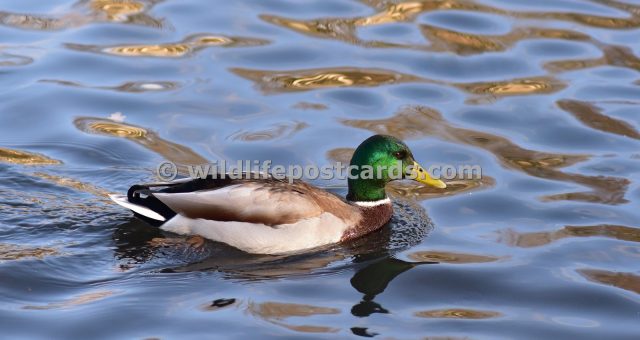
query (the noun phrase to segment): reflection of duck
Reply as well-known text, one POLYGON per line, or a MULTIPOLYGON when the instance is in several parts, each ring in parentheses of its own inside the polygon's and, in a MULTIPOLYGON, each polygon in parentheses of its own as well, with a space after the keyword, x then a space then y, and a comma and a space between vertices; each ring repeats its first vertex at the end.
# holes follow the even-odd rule
POLYGON ((432 178, 415 161, 409 149, 402 141, 390 136, 375 135, 366 140, 357 148, 351 161, 357 176, 349 179, 349 193, 346 201, 334 195, 300 181, 288 182, 271 177, 235 179, 213 176, 207 178, 169 183, 132 186, 127 195, 113 195, 112 199, 119 204, 132 210, 137 216, 155 224, 160 224, 163 230, 188 235, 194 234, 225 243, 250 253, 275 254, 306 249, 357 238, 380 228, 391 219, 393 208, 384 188, 386 184, 392 180, 408 176, 422 183, 441 188, 447 187, 443 182, 432 178), (380 172, 381 176, 373 176, 371 169, 380 172), (166 187, 159 191, 156 187, 166 187))
POLYGON ((421 263, 412 263, 392 258, 386 258, 369 265, 359 270, 351 279, 351 285, 358 291, 364 294, 362 301, 352 307, 351 313, 355 316, 360 317, 366 317, 374 313, 388 313, 390 312, 374 301, 375 296, 382 293, 393 279, 402 273, 421 263))

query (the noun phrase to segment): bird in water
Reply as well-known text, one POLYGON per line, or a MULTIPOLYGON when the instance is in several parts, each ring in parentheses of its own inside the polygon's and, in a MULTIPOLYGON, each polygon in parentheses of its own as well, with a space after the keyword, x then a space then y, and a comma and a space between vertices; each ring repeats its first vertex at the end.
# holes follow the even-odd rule
POLYGON ((273 176, 244 176, 240 179, 220 174, 203 178, 178 180, 171 182, 134 185, 129 189, 127 195, 111 195, 110 198, 118 204, 133 211, 134 215, 166 231, 184 235, 195 235, 227 244, 249 253, 262 254, 278 254, 294 252, 358 238, 382 227, 392 218, 393 206, 385 190, 386 184, 393 180, 409 178, 433 187, 446 188, 446 183, 432 177, 415 160, 407 145, 395 137, 384 135, 374 135, 362 142, 355 151, 350 162, 348 182, 348 195, 344 198, 298 180, 291 181, 273 176))

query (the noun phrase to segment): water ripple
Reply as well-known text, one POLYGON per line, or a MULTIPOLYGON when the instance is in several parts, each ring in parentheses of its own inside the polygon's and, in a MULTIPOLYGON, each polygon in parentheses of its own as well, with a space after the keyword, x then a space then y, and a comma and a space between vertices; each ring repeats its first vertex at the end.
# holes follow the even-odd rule
POLYGON ((453 308, 449 309, 445 309, 422 311, 416 312, 415 316, 423 318, 450 319, 485 319, 496 318, 502 316, 502 314, 498 312, 492 311, 486 311, 476 310, 457 308, 453 308))
POLYGON ((256 70, 240 68, 234 68, 230 70, 237 75, 255 82, 264 93, 271 93, 301 91, 323 88, 346 87, 367 87, 384 85, 419 81, 418 77, 386 70, 378 69, 367 69, 343 67, 339 68, 298 70, 284 71, 274 71, 256 70))
POLYGON ((162 28, 168 25, 162 20, 146 14, 159 0, 81 0, 61 13, 43 14, 16 13, 4 11, 0 11, 0 25, 29 30, 52 31, 62 30, 84 26, 92 23, 109 22, 139 25, 157 28, 162 28))
POLYGON ((126 45, 104 46, 67 43, 66 47, 73 50, 128 57, 146 57, 169 58, 176 58, 185 57, 209 47, 239 47, 258 46, 268 44, 268 40, 244 37, 221 36, 203 33, 188 36, 180 42, 160 44, 142 44, 126 45))
POLYGON ((526 233, 522 233, 509 229, 500 233, 499 240, 509 245, 525 248, 541 247, 566 238, 581 238, 585 237, 594 238, 601 237, 632 242, 640 242, 640 229, 632 227, 617 225, 594 225, 592 226, 566 226, 558 230, 526 233))
POLYGON ((144 128, 137 126, 107 119, 87 117, 79 117, 74 120, 75 126, 80 130, 87 133, 117 137, 129 139, 146 148, 161 155, 166 159, 180 165, 189 164, 206 164, 206 159, 196 153, 191 148, 162 139, 154 132, 144 128))
POLYGON ((85 85, 77 82, 62 80, 46 79, 38 81, 44 83, 51 83, 66 86, 83 88, 109 90, 113 91, 135 93, 169 91, 174 90, 180 87, 180 83, 169 81, 142 81, 126 82, 122 84, 114 86, 97 86, 85 85))
POLYGON ((633 273, 615 272, 606 270, 590 269, 581 269, 577 272, 590 281, 619 288, 633 293, 640 294, 640 276, 633 273))
POLYGON ((0 162, 11 163, 15 164, 28 165, 58 165, 63 163, 59 160, 53 159, 41 154, 20 150, 4 148, 0 147, 0 162))

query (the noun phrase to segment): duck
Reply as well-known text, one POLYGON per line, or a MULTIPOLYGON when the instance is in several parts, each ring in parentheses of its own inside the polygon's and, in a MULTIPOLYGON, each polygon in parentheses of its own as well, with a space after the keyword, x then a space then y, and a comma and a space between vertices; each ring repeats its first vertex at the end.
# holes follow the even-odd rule
POLYGON ((352 240, 378 230, 390 221, 393 213, 393 205, 384 187, 392 180, 411 179, 426 185, 442 189, 447 188, 444 182, 431 176, 415 159, 409 147, 399 139, 386 135, 374 135, 363 141, 354 151, 348 170, 348 194, 344 198, 297 179, 277 178, 273 175, 257 176, 228 176, 217 174, 195 179, 189 178, 160 183, 138 184, 131 186, 126 195, 114 194, 109 197, 117 204, 132 211, 136 217, 165 231, 187 236, 197 236, 229 245, 248 253, 276 255, 299 252, 336 243, 352 240), (373 176, 370 169, 379 169, 379 174, 373 176))

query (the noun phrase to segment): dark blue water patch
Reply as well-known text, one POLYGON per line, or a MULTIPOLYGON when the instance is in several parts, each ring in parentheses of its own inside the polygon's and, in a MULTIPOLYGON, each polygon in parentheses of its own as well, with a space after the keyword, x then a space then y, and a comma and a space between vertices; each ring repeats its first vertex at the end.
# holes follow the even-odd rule
POLYGON ((413 141, 407 141, 407 143, 418 162, 426 166, 440 164, 453 165, 458 164, 477 165, 481 165, 484 170, 489 170, 497 167, 493 163, 494 156, 480 149, 470 149, 462 147, 458 144, 430 138, 426 138, 413 141))
POLYGON ((389 89, 389 93, 402 99, 409 100, 419 104, 426 105, 437 103, 449 102, 460 97, 456 92, 448 88, 441 86, 429 84, 400 84, 389 89))
POLYGON ((442 27, 451 30, 475 34, 496 35, 508 33, 511 29, 511 26, 504 16, 469 11, 451 10, 445 10, 443 11, 436 11, 421 15, 418 20, 418 22, 442 27))
POLYGON ((344 17, 366 15, 370 14, 370 8, 358 2, 345 2, 337 0, 330 0, 326 1, 322 0, 301 1, 279 0, 269 0, 265 1, 257 0, 250 1, 250 8, 256 8, 262 14, 271 14, 292 15, 299 20, 329 16, 333 17, 337 14, 344 17))
POLYGON ((26 45, 40 41, 45 38, 50 33, 45 31, 22 30, 6 26, 0 26, 0 34, 3 38, 3 44, 10 46, 22 46, 26 45))
MULTIPOLYGON (((151 13, 156 17, 161 18, 166 18, 168 26, 166 30, 177 35, 183 35, 195 33, 205 32, 221 34, 228 33, 237 21, 237 17, 226 15, 231 11, 236 11, 241 10, 237 7, 240 3, 235 2, 219 3, 214 6, 210 5, 205 16, 201 15, 203 11, 196 1, 181 1, 179 2, 164 2, 156 5, 151 13), (177 21, 181 25, 176 25, 177 21)), ((236 31, 237 35, 244 33, 241 29, 236 31)))
MULTIPOLYGON (((583 263, 588 260, 590 269, 597 268, 608 268, 608 272, 625 272, 626 268, 632 267, 637 264, 629 254, 629 250, 633 253, 633 249, 638 250, 636 242, 631 241, 627 242, 627 246, 623 245, 619 240, 603 237, 569 237, 555 242, 549 247, 551 251, 545 252, 540 252, 536 259, 543 263, 549 261, 555 258, 561 257, 569 263, 583 263), (573 251, 565 251, 569 244, 573 251), (602 250, 607 248, 607 252, 602 250)), ((577 273, 575 279, 583 280, 577 273)), ((584 267, 578 269, 586 269, 584 267)))
MULTIPOLYGON (((431 79, 438 79, 456 82, 472 82, 511 79, 539 75, 538 70, 538 66, 533 65, 526 60, 515 56, 493 55, 487 55, 464 57, 449 55, 433 55, 413 56, 404 57, 396 55, 393 60, 393 62, 406 65, 417 75, 431 79)), ((385 54, 381 54, 378 59, 386 58, 385 54)))
POLYGON ((631 50, 636 56, 640 54, 640 47, 637 43, 637 30, 633 28, 633 30, 613 32, 606 36, 616 45, 620 45, 631 50))
POLYGON ((348 113, 351 112, 357 113, 376 112, 384 111, 386 106, 386 101, 383 96, 382 96, 376 92, 365 89, 339 89, 335 90, 331 90, 324 92, 320 97, 334 103, 341 105, 343 110, 348 113))
MULTIPOLYGON (((612 105, 608 105, 604 106, 606 115, 620 119, 634 125, 636 129, 640 130, 640 115, 636 114, 638 113, 636 103, 632 102, 625 103, 623 102, 620 106, 612 105)), ((598 103, 595 104, 598 105, 598 103)))
POLYGON ((607 158, 596 159, 592 160, 589 164, 581 166, 579 169, 581 173, 586 173, 595 175, 612 176, 623 177, 627 178, 634 174, 640 173, 640 164, 637 160, 629 159, 605 157, 607 158))
POLYGON ((93 85, 112 85, 118 83, 114 80, 129 81, 136 81, 154 79, 174 80, 176 76, 184 73, 184 66, 177 59, 157 58, 142 58, 122 57, 86 52, 62 50, 55 50, 48 54, 48 58, 38 59, 26 74, 35 81, 43 79, 51 79, 70 80, 93 85), (139 63, 140 59, 144 59, 145 63, 139 63), (37 76, 45 73, 46 77, 37 76), (105 84, 106 79, 110 81, 105 84))
POLYGON ((9 1, 3 4, 2 9, 3 11, 19 13, 28 13, 36 15, 44 15, 52 10, 56 9, 57 7, 68 8, 68 5, 64 5, 64 1, 59 0, 55 1, 51 1, 46 3, 41 3, 37 0, 24 0, 20 1, 9 1))
POLYGON ((288 46, 276 45, 265 48, 257 49, 253 51, 242 50, 221 52, 217 55, 221 58, 229 57, 233 56, 233 59, 241 62, 245 65, 253 65, 258 68, 287 67, 285 68, 303 67, 321 58, 322 53, 319 49, 315 50, 308 48, 302 48, 298 46, 288 46))
MULTIPOLYGON (((567 201, 542 202, 537 194, 534 200, 516 191, 511 191, 501 197, 494 192, 500 188, 500 181, 498 181, 497 189, 473 193, 469 195, 442 198, 428 203, 430 216, 436 225, 459 226, 469 226, 479 224, 494 224, 498 221, 513 221, 520 225, 531 225, 538 226, 561 223, 572 225, 589 223, 594 224, 615 221, 622 224, 628 224, 635 219, 633 212, 615 211, 598 205, 567 201)), ((584 186, 568 182, 559 182, 561 186, 549 194, 559 194, 571 192, 583 192, 591 190, 584 186), (571 185, 569 189, 565 190, 561 189, 567 185, 571 185)))
POLYGON ((121 45, 126 44, 148 44, 152 41, 160 41, 165 42, 177 40, 176 41, 183 39, 174 34, 158 29, 139 29, 139 27, 126 26, 106 22, 104 23, 94 23, 81 30, 71 30, 62 35, 66 41, 81 44, 92 44, 99 41, 105 44, 121 45))
POLYGON ((620 135, 599 131, 585 125, 574 125, 572 116, 563 111, 546 110, 544 107, 520 104, 520 106, 510 106, 506 109, 502 110, 477 107, 466 108, 457 112, 456 116, 463 122, 481 126, 483 131, 494 131, 499 134, 506 129, 519 133, 519 137, 512 136, 512 141, 522 147, 535 150, 545 146, 553 145, 557 148, 565 148, 573 153, 584 152, 588 153, 588 150, 605 150, 612 147, 628 149, 634 147, 635 141, 620 135))
POLYGON ((524 53, 541 60, 558 59, 594 59, 602 56, 603 52, 591 44, 587 43, 562 40, 540 39, 522 41, 517 45, 516 50, 522 49, 524 53))
POLYGON ((301 164, 296 162, 296 159, 301 162, 300 155, 299 155, 287 145, 280 146, 280 147, 273 145, 272 146, 262 145, 258 143, 247 142, 245 143, 235 143, 230 145, 225 149, 225 153, 229 155, 233 155, 236 160, 227 160, 227 166, 235 166, 237 160, 256 160, 261 161, 271 160, 273 165, 278 165, 301 164), (246 147, 247 144, 252 146, 249 148, 246 147))
MULTIPOLYGON (((388 290, 388 294, 401 294, 400 298, 405 305, 413 306, 412 310, 438 309, 443 307, 488 310, 480 306, 501 306, 501 317, 481 321, 475 320, 421 319, 430 332, 445 332, 455 326, 465 325, 464 330, 468 334, 481 334, 491 338, 503 336, 526 338, 556 337, 599 339, 608 333, 599 327, 580 327, 580 325, 594 325, 593 320, 606 320, 610 323, 617 323, 619 331, 616 335, 628 338, 632 335, 629 328, 635 303, 612 292, 604 292, 590 284, 583 284, 571 292, 571 285, 550 275, 543 269, 530 266, 465 270, 458 267, 433 265, 434 266, 420 266, 398 277, 388 290), (581 296, 583 300, 577 303, 585 308, 596 298, 607 302, 607 306, 619 308, 624 311, 625 317, 618 319, 611 318, 600 310, 596 309, 572 319, 573 312, 566 306, 574 306, 576 296, 581 296), (518 300, 525 299, 533 305, 532 309, 524 311, 513 304, 514 299, 518 300), (416 282, 421 282, 423 288, 418 291, 406 289, 416 282), (551 284, 559 289, 550 290, 546 288, 551 284), (487 277, 500 277, 500 280, 488 280, 487 277), (505 294, 504 289, 508 285, 511 291, 505 294), (465 286, 464 282, 475 282, 465 286), (574 326, 569 322, 574 319, 574 326), (516 329, 525 331, 520 333, 516 329)), ((394 310, 395 305, 388 305, 390 310, 394 310)), ((391 301, 399 305, 401 302, 397 300, 391 301)), ((599 326, 601 322, 594 322, 599 326)))
POLYGON ((628 151, 637 150, 639 141, 616 134, 603 132, 586 127, 578 127, 569 125, 559 124, 558 125, 549 127, 545 129, 539 129, 530 140, 541 145, 554 145, 558 149, 563 148, 566 150, 571 150, 575 153, 594 151, 605 151, 614 148, 628 151))
POLYGON ((513 192, 518 192, 533 193, 537 196, 543 194, 552 194, 562 190, 569 191, 574 186, 569 184, 563 185, 560 182, 547 180, 538 178, 520 178, 512 180, 506 183, 507 188, 513 192), (564 190, 562 187, 564 186, 564 190))
POLYGON ((532 126, 540 126, 531 124, 540 122, 545 119, 539 115, 527 114, 520 114, 519 111, 528 111, 527 106, 521 107, 501 110, 493 108, 475 107, 467 107, 451 113, 457 120, 483 127, 495 129, 504 129, 506 128, 518 130, 531 129, 532 126))
POLYGON ((418 28, 414 25, 406 23, 394 23, 390 24, 386 24, 370 26, 358 27, 357 36, 361 39, 367 41, 381 41, 392 44, 405 44, 411 46, 417 46, 426 45, 427 43, 424 37, 418 28))
POLYGON ((455 216, 456 224, 473 222, 477 223, 485 221, 491 217, 501 220, 535 215, 531 208, 523 201, 514 197, 509 198, 490 192, 483 192, 464 197, 456 197, 445 200, 441 200, 433 204, 431 210, 432 216, 437 223, 443 223, 448 224, 451 217, 455 216), (440 218, 451 216, 443 220, 440 218))
MULTIPOLYGON (((32 97, 7 105, 6 110, 11 113, 0 117, 0 121, 13 127, 12 133, 4 136, 18 138, 22 137, 25 131, 29 131, 45 139, 56 132, 50 128, 54 126, 63 127, 61 126, 73 127, 73 117, 84 116, 109 117, 112 113, 121 112, 132 121, 136 115, 151 114, 167 110, 167 105, 157 102, 153 103, 146 99, 109 93, 92 92, 80 93, 71 89, 59 88, 55 90, 43 89, 37 92, 34 86, 32 97), (54 101, 62 106, 49 106, 50 101, 54 101), (40 124, 33 124, 35 119, 40 124)), ((43 87, 50 87, 50 84, 43 84, 43 87)))
POLYGON ((631 85, 606 84, 608 85, 590 85, 579 87, 576 91, 576 98, 584 100, 613 100, 618 99, 636 101, 640 98, 640 87, 631 85))
MULTIPOLYGON (((640 75, 638 71, 633 69, 622 67, 606 65, 607 66, 600 66, 591 70, 588 75, 605 79, 609 79, 615 82, 623 82, 628 83, 632 82, 637 79, 640 75)), ((584 74, 579 74, 575 76, 581 76, 584 74)))

